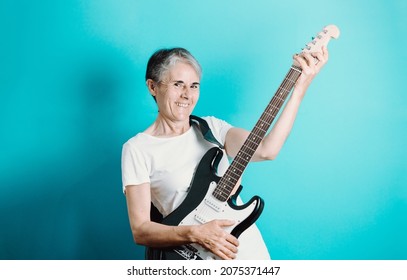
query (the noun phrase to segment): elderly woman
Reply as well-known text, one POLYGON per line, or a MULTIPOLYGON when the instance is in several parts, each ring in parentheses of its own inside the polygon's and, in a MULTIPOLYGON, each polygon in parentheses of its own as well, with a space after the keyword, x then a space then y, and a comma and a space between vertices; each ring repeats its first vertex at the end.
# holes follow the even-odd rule
MULTIPOLYGON (((230 219, 216 219, 200 224, 171 226, 155 222, 149 218, 152 204, 165 217, 180 205, 187 195, 196 168, 203 155, 215 145, 203 139, 200 129, 190 123, 190 117, 199 99, 200 91, 201 68, 198 62, 187 50, 179 48, 157 50, 149 60, 146 73, 146 83, 148 90, 155 100, 158 107, 158 115, 154 122, 147 128, 130 139, 123 145, 122 168, 123 190, 126 196, 130 225, 135 242, 148 247, 163 248, 194 243, 208 250, 221 259, 270 259, 269 254, 262 237, 254 223, 237 238, 224 229, 232 226, 236 222, 230 219)), ((328 50, 324 47, 319 53, 294 55, 294 59, 302 69, 302 73, 295 85, 291 95, 279 118, 271 130, 263 139, 251 159, 253 161, 271 160, 275 159, 289 134, 295 120, 299 106, 311 81, 328 60, 328 50), (319 60, 318 64, 313 63, 315 58, 319 60)), ((224 150, 230 159, 235 157, 250 132, 233 126, 215 117, 204 117, 214 137, 224 146, 224 150)), ((230 163, 225 155, 219 164, 217 172, 221 176, 230 163)))

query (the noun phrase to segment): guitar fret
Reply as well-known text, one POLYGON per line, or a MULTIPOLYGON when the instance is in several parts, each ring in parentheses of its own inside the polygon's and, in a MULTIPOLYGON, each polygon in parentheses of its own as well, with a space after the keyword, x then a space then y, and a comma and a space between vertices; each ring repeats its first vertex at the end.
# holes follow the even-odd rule
POLYGON ((282 98, 275 99, 275 103, 278 104, 279 107, 283 104, 288 94, 288 92, 283 96, 282 97, 282 98))
MULTIPOLYGON (((255 143, 259 144, 261 140, 262 136, 261 138, 262 135, 258 135, 258 133, 253 132, 249 135, 250 139, 249 137, 248 140, 254 143, 255 143)), ((253 129, 256 130, 256 128, 253 129)))
POLYGON ((241 158, 235 158, 235 160, 239 162, 239 164, 243 166, 244 167, 246 167, 248 162, 250 162, 241 158))
POLYGON ((228 198, 228 194, 225 192, 218 192, 220 193, 215 193, 212 195, 216 196, 214 197, 221 201, 226 201, 228 198))
POLYGON ((241 170, 241 172, 242 174, 246 166, 237 161, 235 161, 236 166, 237 164, 241 166, 242 168, 243 169, 238 169, 241 170))
MULTIPOLYGON (((289 92, 290 90, 283 87, 279 87, 279 89, 283 90, 281 91, 289 92)), ((282 94, 281 92, 280 95, 282 94)))
POLYGON ((222 181, 224 182, 219 182, 218 186, 216 186, 220 189, 215 189, 214 193, 218 195, 221 195, 226 194, 227 196, 227 190, 229 190, 229 187, 227 186, 227 182, 222 181), (222 188, 219 188, 220 187, 222 188))
POLYGON ((275 105, 270 105, 268 109, 268 111, 273 111, 274 112, 279 110, 281 108, 279 106, 275 105))
POLYGON ((258 127, 255 129, 259 130, 261 135, 265 135, 267 131, 268 130, 261 128, 263 127, 258 127))
POLYGON ((239 171, 240 173, 244 171, 238 167, 234 165, 233 165, 231 170, 232 170, 233 173, 238 173, 235 171, 239 171))
POLYGON ((274 106, 271 105, 267 107, 267 111, 266 111, 269 115, 271 112, 274 116, 275 111, 276 113, 276 108, 278 107, 274 106))
POLYGON ((256 151, 258 146, 260 143, 261 142, 256 142, 249 140, 247 144, 248 149, 247 153, 250 155, 253 155, 255 151, 256 151))
MULTIPOLYGON (((267 131, 261 128, 256 126, 253 130, 253 132, 256 132, 254 133, 258 138, 262 138, 265 134, 266 132, 267 131)), ((259 139, 260 141, 262 140, 260 139, 259 139)))
POLYGON ((267 117, 265 112, 264 111, 261 117, 256 124, 255 127, 259 127, 263 129, 267 130, 271 123, 270 122, 266 117, 267 117))
POLYGON ((260 138, 261 138, 266 134, 267 130, 261 127, 257 127, 255 128, 256 132, 256 135, 260 138))
POLYGON ((266 126, 264 125, 269 126, 269 123, 262 119, 259 119, 258 123, 260 124, 256 126, 258 127, 258 128, 262 130, 267 131, 267 130, 262 127, 266 126), (262 123, 259 123, 260 122, 262 123))
MULTIPOLYGON (((225 201, 226 201, 229 196, 231 192, 234 188, 234 185, 233 187, 227 186, 229 187, 224 187, 217 191, 215 191, 214 190, 213 195, 220 200, 225 201)), ((220 184, 216 187, 218 187, 222 186, 220 184)))
POLYGON ((268 114, 272 113, 271 114, 273 117, 276 115, 277 115, 279 107, 275 106, 270 106, 267 111, 268 114))
POLYGON ((239 157, 243 159, 246 160, 250 160, 251 153, 250 155, 248 152, 247 154, 243 148, 239 153, 238 156, 241 156, 239 157), (242 154, 246 155, 243 157, 245 158, 243 158, 242 154))
POLYGON ((252 147, 248 146, 247 148, 251 150, 253 152, 255 152, 256 148, 257 147, 252 147))
POLYGON ((279 100, 283 102, 284 102, 284 98, 280 98, 282 97, 275 95, 277 96, 274 96, 271 102, 269 103, 271 103, 275 100, 279 100))
POLYGON ((267 113, 267 115, 272 117, 273 120, 275 117, 275 115, 269 112, 265 112, 266 115, 267 113))
POLYGON ((243 158, 235 158, 235 160, 239 162, 239 164, 245 167, 246 167, 247 163, 251 160, 249 159, 247 159, 247 160, 243 158))
POLYGON ((238 176, 240 176, 243 172, 243 170, 236 166, 232 166, 232 167, 231 171, 238 176))
POLYGON ((238 179, 239 181, 240 174, 237 174, 233 172, 227 172, 224 177, 229 179, 227 180, 230 181, 231 181, 230 178, 235 179, 237 183, 238 179))
POLYGON ((292 80, 288 78, 286 80, 290 81, 293 85, 294 84, 296 80, 292 80))
POLYGON ((229 191, 231 191, 234 187, 237 182, 238 181, 233 182, 225 180, 224 179, 223 183, 225 186, 224 188, 229 191))

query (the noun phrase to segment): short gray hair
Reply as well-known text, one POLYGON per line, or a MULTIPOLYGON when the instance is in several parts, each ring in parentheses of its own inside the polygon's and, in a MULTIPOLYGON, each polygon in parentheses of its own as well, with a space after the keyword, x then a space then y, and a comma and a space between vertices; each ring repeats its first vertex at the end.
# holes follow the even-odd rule
POLYGON ((202 69, 199 63, 192 55, 189 51, 183 48, 172 48, 168 49, 160 49, 155 52, 150 58, 147 65, 145 80, 151 79, 155 82, 162 82, 162 80, 167 71, 178 62, 183 62, 188 64, 192 66, 200 78, 202 74, 202 69))

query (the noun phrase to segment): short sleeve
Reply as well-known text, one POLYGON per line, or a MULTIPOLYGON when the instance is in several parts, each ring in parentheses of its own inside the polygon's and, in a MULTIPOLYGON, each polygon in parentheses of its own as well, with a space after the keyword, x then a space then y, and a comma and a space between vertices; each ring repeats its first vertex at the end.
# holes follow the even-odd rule
POLYGON ((230 128, 234 127, 225 121, 212 116, 208 116, 210 117, 203 117, 207 122, 215 138, 223 145, 225 144, 226 139, 226 135, 230 128))
POLYGON ((125 187, 129 185, 136 185, 144 183, 150 183, 149 172, 147 166, 147 162, 142 152, 133 144, 127 141, 122 148, 122 157, 121 161, 122 175, 122 180, 123 192, 125 191, 125 187))

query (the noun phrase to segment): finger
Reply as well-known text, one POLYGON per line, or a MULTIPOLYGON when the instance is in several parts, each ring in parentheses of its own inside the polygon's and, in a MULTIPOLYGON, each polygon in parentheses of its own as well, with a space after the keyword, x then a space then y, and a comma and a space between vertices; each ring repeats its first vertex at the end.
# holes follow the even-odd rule
POLYGON ((300 55, 295 55, 294 58, 297 62, 302 70, 302 73, 304 73, 308 75, 313 73, 313 71, 309 65, 309 62, 307 58, 306 60, 306 56, 309 54, 304 54, 304 53, 300 55))
POLYGON ((304 70, 304 69, 309 67, 308 60, 306 58, 306 54, 302 53, 300 54, 298 54, 294 55, 294 58, 298 63, 303 70, 304 70))
POLYGON ((323 65, 325 61, 324 57, 323 57, 322 53, 312 53, 312 65, 311 63, 310 67, 321 67, 321 65, 323 65))
POLYGON ((327 57, 321 52, 316 52, 318 53, 313 53, 314 58, 315 62, 315 65, 314 70, 315 68, 315 73, 318 73, 321 69, 326 63, 327 61, 327 57))
POLYGON ((293 59, 296 60, 301 66, 304 62, 305 64, 305 61, 303 57, 302 58, 302 53, 301 55, 299 54, 294 54, 293 59))
POLYGON ((238 252, 238 246, 228 242, 226 242, 225 247, 231 252, 235 254, 238 252))
POLYGON ((326 61, 328 60, 329 56, 329 52, 326 46, 322 46, 322 53, 326 61))
POLYGON ((326 46, 322 46, 321 51, 322 52, 316 52, 312 54, 315 57, 321 62, 326 63, 329 57, 329 53, 327 48, 326 46))
POLYGON ((234 236, 230 234, 229 233, 226 237, 226 241, 231 244, 235 247, 239 246, 239 240, 234 236))
POLYGON ((224 242, 219 243, 216 247, 211 250, 212 252, 218 256, 223 259, 232 259, 236 258, 237 248, 229 243, 224 241, 224 242))
POLYGON ((324 60, 325 62, 325 58, 322 53, 318 52, 316 53, 314 53, 313 56, 318 59, 318 60, 323 62, 324 60))
POLYGON ((221 220, 217 220, 217 224, 222 227, 226 227, 231 226, 235 224, 235 221, 233 220, 223 219, 219 219, 221 220))
POLYGON ((306 62, 307 66, 312 67, 316 63, 314 54, 308 53, 304 53, 304 58, 306 62))
POLYGON ((236 258, 237 248, 230 248, 227 246, 223 247, 222 246, 222 250, 221 248, 220 251, 223 255, 227 257, 227 259, 234 259, 236 258))
POLYGON ((224 253, 223 251, 219 250, 220 251, 212 252, 219 257, 224 260, 233 260, 235 257, 235 255, 231 253, 231 254, 224 253))

